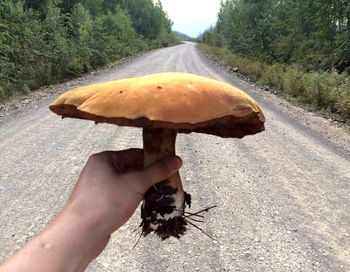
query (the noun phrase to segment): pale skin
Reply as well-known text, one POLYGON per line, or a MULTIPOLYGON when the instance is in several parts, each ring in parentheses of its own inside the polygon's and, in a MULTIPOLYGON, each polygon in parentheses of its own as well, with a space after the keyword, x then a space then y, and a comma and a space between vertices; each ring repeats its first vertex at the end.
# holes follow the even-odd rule
POLYGON ((123 151, 107 151, 91 156, 82 171, 74 189, 61 212, 54 219, 40 234, 0 265, 0 271, 27 271, 45 271, 49 272, 62 271, 84 271, 88 264, 100 254, 106 246, 112 234, 130 218, 142 200, 145 192, 153 185, 169 177, 178 171, 182 164, 180 157, 173 156, 162 159, 146 167, 143 167, 143 149, 131 149, 123 151))

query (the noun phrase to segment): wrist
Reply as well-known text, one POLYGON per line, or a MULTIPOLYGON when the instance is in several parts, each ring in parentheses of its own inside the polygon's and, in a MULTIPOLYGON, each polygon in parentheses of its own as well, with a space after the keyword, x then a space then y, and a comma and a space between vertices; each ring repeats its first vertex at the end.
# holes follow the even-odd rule
POLYGON ((61 214, 65 216, 71 217, 75 222, 84 226, 88 230, 95 233, 96 236, 100 237, 104 237, 109 236, 124 224, 128 220, 132 213, 130 215, 120 212, 122 211, 131 209, 127 204, 123 203, 115 203, 106 208, 106 203, 100 204, 98 202, 92 207, 89 205, 78 199, 73 200, 68 202, 64 208, 61 214))
POLYGON ((96 230, 94 222, 69 210, 64 209, 55 219, 52 223, 45 228, 42 232, 1 266, 4 271, 46 271, 50 272, 61 271, 84 271, 90 261, 97 257, 106 245, 108 241, 109 237, 104 237, 96 230))
POLYGON ((99 231, 94 221, 80 214, 65 209, 54 220, 36 239, 47 256, 49 261, 51 257, 55 259, 50 261, 52 263, 64 264, 61 271, 83 271, 92 260, 96 258, 108 242, 108 237, 104 236, 99 231), (101 248, 102 243, 104 246, 101 248))
POLYGON ((60 220, 67 222, 72 225, 80 229, 82 233, 85 233, 98 239, 102 239, 107 236, 109 236, 112 232, 109 226, 108 217, 103 215, 103 211, 89 210, 83 210, 79 203, 72 202, 67 204, 56 219, 55 221, 60 220))
POLYGON ((105 242, 109 240, 110 234, 103 226, 103 224, 101 224, 99 216, 92 213, 86 212, 82 212, 70 207, 65 207, 61 213, 57 217, 53 223, 53 229, 57 228, 57 230, 61 232, 63 228, 66 229, 67 234, 74 244, 75 248, 81 253, 82 257, 84 256, 89 262, 93 259, 97 257, 100 252, 96 253, 96 248, 98 248, 100 244, 105 242))

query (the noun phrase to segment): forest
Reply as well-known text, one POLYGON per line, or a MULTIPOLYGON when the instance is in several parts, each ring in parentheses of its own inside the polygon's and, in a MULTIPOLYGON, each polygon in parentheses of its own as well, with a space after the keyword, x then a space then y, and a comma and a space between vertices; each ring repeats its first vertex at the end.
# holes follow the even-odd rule
POLYGON ((155 2, 151 0, 13 0, 0 0, 0 100, 16 93, 21 93, 78 76, 89 71, 115 62, 124 57, 143 51, 166 46, 176 43, 177 39, 171 30, 172 23, 163 9, 160 1, 155 2))
POLYGON ((209 45, 204 47, 210 54, 238 68, 244 74, 256 81, 274 89, 295 102, 309 105, 326 113, 336 114, 341 120, 349 122, 350 116, 350 2, 345 0, 227 0, 222 1, 216 25, 207 30, 201 35, 200 40, 209 45))

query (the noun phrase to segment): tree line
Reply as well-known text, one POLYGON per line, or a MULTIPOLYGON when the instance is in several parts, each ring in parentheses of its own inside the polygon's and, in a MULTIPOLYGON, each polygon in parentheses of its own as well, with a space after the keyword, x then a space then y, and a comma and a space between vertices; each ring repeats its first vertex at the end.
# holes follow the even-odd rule
POLYGON ((137 52, 170 45, 177 42, 175 35, 171 31, 172 23, 163 9, 160 1, 155 2, 150 0, 10 0, 0 0, 0 98, 6 97, 15 92, 23 92, 79 75, 137 52))
POLYGON ((335 70, 340 73, 350 72, 350 2, 346 0, 228 0, 222 1, 216 25, 202 34, 202 40, 207 43, 219 46, 226 46, 233 52, 252 58, 262 60, 267 63, 279 62, 298 66, 307 71, 328 71, 335 70))

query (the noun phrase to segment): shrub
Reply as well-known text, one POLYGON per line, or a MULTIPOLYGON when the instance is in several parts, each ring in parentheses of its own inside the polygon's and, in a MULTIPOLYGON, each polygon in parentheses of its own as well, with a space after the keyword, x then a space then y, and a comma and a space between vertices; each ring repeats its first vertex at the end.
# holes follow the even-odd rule
POLYGON ((100 1, 22 1, 0 0, 0 100, 13 94, 20 93, 77 76, 94 68, 112 63, 126 56, 152 48, 167 46, 177 41, 171 32, 171 22, 163 11, 161 5, 150 0, 117 1, 118 3, 111 1, 106 5, 100 1), (144 14, 153 15, 147 17, 139 16, 139 10, 144 14), (147 30, 146 37, 141 36, 141 30, 147 30), (139 26, 136 30, 135 25, 139 26))
POLYGON ((268 86, 277 90, 281 90, 283 87, 283 75, 285 71, 285 69, 284 65, 274 64, 272 65, 266 65, 261 76, 260 83, 264 85, 268 86))
POLYGON ((313 72, 306 72, 297 67, 288 66, 284 64, 273 64, 271 65, 237 55, 224 48, 219 48, 201 44, 201 48, 211 56, 220 61, 224 61, 224 63, 233 67, 237 67, 241 73, 258 82, 275 89, 285 96, 299 103, 312 106, 314 108, 326 113, 337 114, 342 121, 350 121, 350 77, 345 74, 339 74, 332 72, 325 72, 321 73, 313 72))

